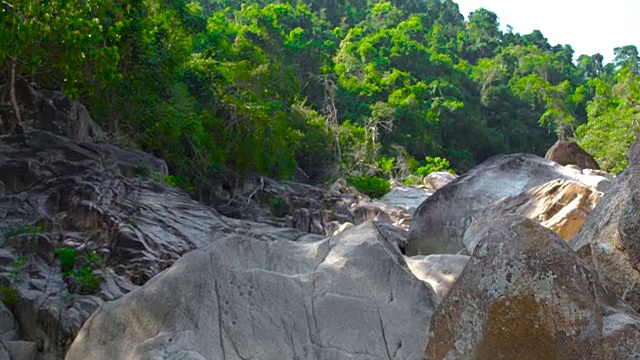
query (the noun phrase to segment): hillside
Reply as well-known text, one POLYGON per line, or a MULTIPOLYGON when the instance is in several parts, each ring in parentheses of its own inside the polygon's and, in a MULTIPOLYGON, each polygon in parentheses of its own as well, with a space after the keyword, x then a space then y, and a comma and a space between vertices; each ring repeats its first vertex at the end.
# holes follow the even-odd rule
POLYGON ((454 170, 461 172, 495 154, 522 152, 542 155, 557 138, 573 138, 597 159, 604 170, 618 172, 626 168, 626 151, 637 134, 640 90, 638 49, 632 45, 617 48, 615 61, 604 65, 600 54, 581 55, 574 64, 571 45, 551 45, 539 31, 524 35, 499 29, 498 14, 481 8, 465 19, 452 0, 426 0, 404 2, 356 1, 292 1, 273 4, 265 1, 147 1, 131 3, 125 1, 55 2, 20 0, 0 3, 0 66, 8 71, 3 83, 2 119, 6 132, 12 132, 16 118, 28 125, 29 117, 14 89, 22 82, 33 82, 46 89, 61 89, 86 104, 93 118, 112 134, 111 143, 141 148, 166 160, 175 183, 203 199, 208 198, 212 184, 224 183, 233 186, 249 171, 284 180, 303 173, 313 182, 325 182, 332 172, 371 169, 380 176, 405 177, 426 163, 425 157, 447 159, 454 170))

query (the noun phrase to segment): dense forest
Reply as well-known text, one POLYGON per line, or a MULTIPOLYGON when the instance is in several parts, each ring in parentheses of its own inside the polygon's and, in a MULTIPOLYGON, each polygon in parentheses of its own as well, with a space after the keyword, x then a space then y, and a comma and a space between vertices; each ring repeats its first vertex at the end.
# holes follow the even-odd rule
POLYGON ((275 3, 263 0, 149 0, 135 1, 87 0, 77 1, 11 0, 0 2, 0 66, 7 71, 2 81, 2 106, 12 106, 19 120, 19 109, 11 90, 17 80, 33 81, 42 87, 62 89, 88 106, 95 120, 121 144, 134 146, 164 158, 180 185, 206 193, 213 183, 233 183, 251 171, 285 180, 303 172, 315 181, 323 181, 333 172, 369 171, 378 175, 405 177, 427 166, 451 167, 459 173, 497 153, 527 152, 542 155, 559 138, 574 139, 597 159, 604 170, 618 172, 626 168, 626 151, 640 129, 640 86, 638 49, 631 44, 614 49, 615 61, 604 65, 602 55, 581 55, 576 62, 570 45, 551 45, 539 30, 526 35, 500 30, 498 14, 480 8, 465 19, 455 2, 448 0, 412 0, 387 2, 371 0, 301 0, 275 3))

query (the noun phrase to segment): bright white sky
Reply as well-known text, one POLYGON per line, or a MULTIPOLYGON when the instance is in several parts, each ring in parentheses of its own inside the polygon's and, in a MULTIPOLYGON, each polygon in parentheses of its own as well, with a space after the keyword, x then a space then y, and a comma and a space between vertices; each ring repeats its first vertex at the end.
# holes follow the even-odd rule
POLYGON ((453 0, 459 4, 460 11, 467 20, 469 13, 479 8, 483 7, 497 14, 502 30, 509 24, 513 27, 514 33, 518 32, 522 35, 527 34, 537 29, 542 32, 552 46, 559 44, 569 44, 575 50, 575 59, 582 54, 592 55, 598 53, 603 55, 605 64, 613 60, 613 48, 626 45, 637 45, 640 49, 640 27, 638 21, 640 14, 640 0, 537 0, 533 1, 511 0, 453 0))

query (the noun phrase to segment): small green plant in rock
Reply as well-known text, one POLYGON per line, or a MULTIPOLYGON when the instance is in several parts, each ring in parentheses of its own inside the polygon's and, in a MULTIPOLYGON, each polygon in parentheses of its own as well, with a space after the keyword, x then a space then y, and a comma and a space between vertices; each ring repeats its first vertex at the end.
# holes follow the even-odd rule
POLYGON ((272 199, 271 198, 270 205, 271 214, 276 217, 281 218, 286 216, 287 212, 285 200, 281 197, 276 197, 272 199))
POLYGON ((76 283, 79 288, 79 293, 84 294, 90 294, 95 292, 99 287, 101 279, 93 273, 93 269, 86 267, 81 267, 73 273, 76 283))
POLYGON ((96 251, 92 250, 87 252, 86 252, 83 257, 83 262, 85 265, 94 269, 101 268, 102 266, 102 258, 100 257, 96 251))
POLYGON ((153 172, 152 179, 158 182, 164 183, 170 186, 180 188, 187 191, 193 191, 197 188, 193 186, 191 182, 187 177, 180 175, 166 175, 166 176, 161 173, 156 171, 157 172, 153 172))
POLYGON ((101 279, 92 272, 100 267, 101 267, 101 259, 95 251, 90 251, 86 253, 79 259, 77 251, 70 248, 59 248, 55 251, 58 257, 61 267, 61 271, 64 276, 72 276, 74 279, 78 287, 77 291, 82 294, 87 294, 94 293, 99 287, 101 279))
POLYGON ((20 280, 19 277, 24 271, 26 266, 27 260, 27 256, 19 256, 17 260, 13 261, 10 265, 12 268, 9 273, 10 286, 0 286, 0 299, 7 307, 11 309, 17 304, 18 298, 18 293, 16 287, 20 280))
POLYGON ((423 180, 423 177, 418 176, 414 175, 410 175, 401 182, 404 186, 418 185, 422 184, 423 180))
POLYGON ((415 171, 414 175, 425 177, 426 176, 433 172, 445 171, 455 175, 455 172, 450 167, 449 161, 447 159, 438 157, 426 157, 424 165, 420 167, 415 171))
POLYGON ((63 275, 68 276, 73 272, 77 258, 77 254, 76 250, 69 248, 59 248, 55 250, 55 253, 58 257, 63 275))
POLYGON ((382 157, 381 159, 377 161, 377 165, 380 169, 383 175, 390 177, 393 175, 393 171, 395 167, 396 158, 394 157, 386 158, 388 157, 382 157))
POLYGON ((361 192, 372 198, 379 198, 383 196, 391 190, 391 185, 389 181, 385 179, 378 177, 361 176, 357 177, 351 177, 347 179, 347 183, 352 186, 354 186, 357 190, 361 192))
POLYGON ((148 177, 147 178, 151 176, 151 171, 148 166, 147 166, 143 164, 138 164, 133 167, 133 173, 136 175, 144 177, 148 177))
POLYGON ((166 184, 175 187, 181 188, 185 190, 190 191, 196 190, 196 188, 192 185, 190 181, 187 177, 179 175, 178 176, 170 175, 166 175, 163 180, 166 184))
POLYGON ((69 294, 65 294, 62 298, 64 303, 68 305, 74 302, 75 300, 75 294, 71 293, 67 293, 69 294))
POLYGON ((23 255, 18 257, 15 261, 11 262, 10 267, 11 265, 12 269, 10 272, 10 279, 12 283, 15 283, 19 281, 19 277, 21 273, 23 273, 24 270, 26 266, 27 261, 27 257, 23 255))
POLYGON ((155 171, 152 174, 151 179, 152 179, 158 182, 164 182, 164 176, 161 172, 155 171))
POLYGON ((17 303, 18 299, 18 294, 17 289, 13 286, 0 286, 0 300, 3 303, 10 309, 14 308, 17 303))
POLYGON ((3 231, 6 238, 7 238, 19 235, 28 234, 34 235, 43 232, 44 230, 43 226, 39 224, 35 226, 30 224, 25 224, 18 227, 6 229, 3 231))

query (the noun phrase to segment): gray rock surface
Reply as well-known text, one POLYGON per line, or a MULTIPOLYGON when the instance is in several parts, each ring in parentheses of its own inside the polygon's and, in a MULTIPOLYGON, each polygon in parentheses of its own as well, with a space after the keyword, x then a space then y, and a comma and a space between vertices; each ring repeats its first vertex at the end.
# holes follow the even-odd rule
POLYGON ((514 195, 556 179, 573 180, 595 188, 599 184, 607 179, 585 175, 578 171, 574 171, 534 155, 522 154, 511 155, 497 155, 478 165, 435 193, 421 204, 414 214, 410 230, 407 251, 408 255, 447 253, 455 254, 464 249, 463 236, 474 215, 489 205, 506 196, 514 195))
POLYGON ((18 81, 16 85, 16 91, 19 103, 25 108, 22 115, 24 123, 30 128, 52 132, 79 142, 102 142, 107 140, 107 136, 97 124, 93 121, 87 108, 80 102, 64 96, 64 93, 60 91, 41 89, 24 81, 18 81))
POLYGON ((23 337, 37 343, 42 360, 57 360, 61 358, 85 320, 104 302, 119 298, 170 266, 182 255, 196 248, 209 244, 227 234, 240 234, 266 241, 281 239, 307 241, 321 237, 286 228, 276 228, 270 225, 225 218, 211 208, 193 201, 182 191, 153 180, 153 174, 143 169, 166 168, 163 162, 147 154, 101 144, 77 143, 47 132, 33 131, 21 135, 0 137, 0 179, 7 187, 0 201, 0 284, 16 290, 17 305, 13 311, 23 337), (63 276, 55 250, 60 247, 73 248, 81 258, 93 251, 99 254, 101 267, 97 272, 100 282, 97 290, 89 293, 80 293, 75 278, 63 276), (18 269, 13 265, 20 256, 25 256, 25 263, 18 269))
POLYGON ((625 305, 600 282, 596 272, 584 264, 572 250, 558 235, 529 219, 515 215, 508 215, 485 224, 483 231, 478 233, 479 241, 475 252, 455 284, 433 315, 425 359, 634 359, 640 356, 640 316, 625 305))
POLYGON ((228 236, 214 244, 187 254, 174 265, 138 289, 113 302, 105 303, 85 324, 67 354, 66 360, 165 359, 169 358, 212 359, 422 359, 435 296, 430 286, 412 276, 400 252, 369 222, 334 237, 312 242, 296 243, 284 240, 265 242, 245 236, 228 236))
POLYGON ((380 198, 380 201, 388 205, 400 207, 404 208, 408 212, 409 216, 413 214, 422 202, 432 195, 432 191, 422 188, 410 186, 398 186, 391 189, 391 191, 380 198))
POLYGON ((26 341, 20 341, 19 339, 18 326, 10 310, 0 301, 0 359, 15 360, 35 360, 37 353, 37 347, 35 343, 26 341))
POLYGON ((417 278, 430 284, 435 292, 438 302, 442 301, 448 292, 455 283, 466 265, 470 257, 465 255, 438 254, 434 255, 424 256, 420 255, 406 258, 407 265, 412 272, 417 278))
POLYGON ((619 176, 610 191, 608 191, 582 227, 581 231, 571 240, 570 245, 584 259, 592 264, 620 297, 632 306, 636 311, 640 311, 640 167, 633 166, 629 168, 625 173, 619 176))
POLYGON ((456 179, 459 176, 443 171, 439 171, 437 172, 433 172, 427 175, 424 179, 424 185, 429 189, 436 191, 444 187, 456 179))
POLYGON ((595 189, 573 181, 560 179, 551 181, 518 194, 502 198, 474 215, 472 224, 466 230, 463 241, 468 253, 472 255, 478 239, 476 233, 484 228, 485 224, 505 215, 512 214, 518 214, 529 218, 554 231, 566 241, 571 240, 579 231, 593 209, 601 199, 601 193, 595 189))

